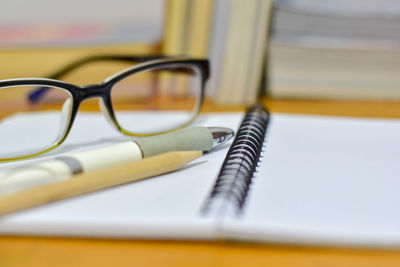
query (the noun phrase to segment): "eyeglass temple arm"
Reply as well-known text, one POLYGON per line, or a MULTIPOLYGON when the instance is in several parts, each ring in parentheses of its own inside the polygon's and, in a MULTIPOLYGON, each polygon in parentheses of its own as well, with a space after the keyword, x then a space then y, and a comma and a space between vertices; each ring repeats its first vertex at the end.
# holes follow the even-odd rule
MULTIPOLYGON (((137 62, 143 62, 149 60, 164 58, 168 57, 161 55, 150 55, 152 56, 145 55, 141 56, 131 55, 93 55, 95 56, 90 56, 79 59, 74 61, 53 73, 47 76, 52 79, 58 79, 62 77, 72 71, 86 64, 98 61, 114 61, 137 62)), ((50 87, 38 87, 29 92, 28 96, 28 101, 31 103, 35 103, 39 102, 49 88, 50 87)))

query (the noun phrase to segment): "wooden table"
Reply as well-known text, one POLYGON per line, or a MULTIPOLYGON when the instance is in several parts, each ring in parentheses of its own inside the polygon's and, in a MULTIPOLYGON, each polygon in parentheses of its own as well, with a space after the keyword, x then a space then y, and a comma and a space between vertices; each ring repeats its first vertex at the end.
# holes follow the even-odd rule
MULTIPOLYGON (((75 238, 0 236, 0 266, 121 266, 282 266, 400 266, 400 250, 353 249, 285 246, 223 242, 145 240, 79 239, 75 238)), ((275 100, 265 99, 264 102, 269 109, 274 112, 291 112, 309 114, 339 115, 346 116, 400 118, 400 102, 366 102, 344 101, 307 101, 275 100)), ((222 111, 243 109, 243 107, 239 108, 218 107, 211 105, 206 105, 204 111, 222 111)))

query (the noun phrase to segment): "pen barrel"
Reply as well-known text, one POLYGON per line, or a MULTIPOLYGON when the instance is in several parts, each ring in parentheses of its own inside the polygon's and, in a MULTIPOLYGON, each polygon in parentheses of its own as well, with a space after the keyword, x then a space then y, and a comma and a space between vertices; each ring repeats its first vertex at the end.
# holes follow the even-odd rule
POLYGON ((170 151, 191 151, 195 150, 202 151, 207 151, 211 149, 213 145, 213 137, 211 132, 208 128, 204 127, 192 127, 165 134, 152 137, 148 137, 141 139, 136 140, 142 150, 144 157, 147 157, 163 153, 170 151))
POLYGON ((142 154, 140 149, 136 143, 130 141, 102 148, 70 154, 67 156, 61 156, 52 159, 23 166, 6 169, 0 171, 0 195, 48 183, 62 180, 70 178, 72 175, 107 168, 115 165, 142 159, 142 154))
POLYGON ((148 158, 143 160, 132 162, 123 163, 104 170, 95 171, 78 175, 73 179, 69 179, 48 184, 42 186, 19 191, 5 196, 0 196, 0 216, 6 214, 28 208, 75 196, 127 183, 132 182, 177 170, 182 167, 187 163, 201 156, 202 151, 177 151, 166 153, 148 158))
POLYGON ((0 171, 0 195, 2 195, 23 189, 37 186, 55 181, 63 180, 71 174, 70 167, 63 162, 56 160, 48 160, 50 161, 41 162, 31 165, 27 166, 23 166, 6 169, 0 171))
POLYGON ((115 165, 134 161, 143 159, 141 148, 133 141, 128 141, 101 148, 81 152, 73 154, 69 156, 77 160, 81 165, 82 171, 80 172, 85 172, 97 170, 110 167, 115 165))

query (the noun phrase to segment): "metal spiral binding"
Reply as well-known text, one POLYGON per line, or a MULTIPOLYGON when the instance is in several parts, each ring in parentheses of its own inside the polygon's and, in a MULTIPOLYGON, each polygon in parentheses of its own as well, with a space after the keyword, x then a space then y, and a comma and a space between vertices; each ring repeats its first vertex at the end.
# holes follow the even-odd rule
POLYGON ((247 110, 246 114, 241 124, 234 140, 228 152, 212 190, 203 207, 202 213, 208 213, 214 207, 228 202, 231 207, 237 212, 241 210, 246 199, 249 188, 260 157, 261 152, 270 117, 268 111, 260 105, 255 105, 247 110))

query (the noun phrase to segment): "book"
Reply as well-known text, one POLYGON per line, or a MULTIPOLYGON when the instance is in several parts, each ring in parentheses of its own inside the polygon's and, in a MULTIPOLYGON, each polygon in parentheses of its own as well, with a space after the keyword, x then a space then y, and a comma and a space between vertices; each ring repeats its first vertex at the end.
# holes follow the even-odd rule
MULTIPOLYGON (((196 123, 206 125, 216 125, 238 128, 237 135, 232 144, 208 154, 177 172, 55 203, 0 218, 0 233, 10 235, 41 235, 157 239, 224 240, 313 245, 400 247, 400 235, 398 205, 400 198, 397 189, 400 185, 398 175, 400 167, 396 160, 400 150, 397 140, 400 133, 400 119, 378 119, 269 113, 258 106, 249 110, 245 116, 241 113, 204 113, 196 123)), ((67 142, 56 153, 102 145, 122 139, 97 113, 81 113, 78 117, 67 142)), ((148 121, 167 120, 172 114, 139 113, 148 121)), ((18 116, 19 121, 23 124, 24 116, 18 116)))
MULTIPOLYGON (((166 4, 164 30, 164 34, 162 42, 162 53, 168 56, 185 56, 195 58, 205 58, 207 54, 207 48, 209 33, 209 27, 210 21, 209 17, 211 12, 212 0, 197 1, 191 0, 168 0, 166 4)), ((175 90, 177 97, 190 93, 187 89, 189 81, 185 75, 174 75, 174 77, 167 73, 162 73, 162 81, 161 94, 167 94, 168 91, 175 90), (173 86, 175 89, 171 89, 173 86)))
POLYGON ((274 1, 270 40, 267 61, 268 66, 266 76, 268 80, 267 93, 276 98, 340 99, 400 99, 399 89, 400 81, 396 71, 400 66, 400 40, 396 26, 399 20, 396 3, 390 0, 380 1, 376 3, 372 2, 366 5, 364 1, 357 0, 328 2, 311 0, 307 1, 274 1))
POLYGON ((162 43, 162 50, 165 55, 174 56, 181 56, 183 55, 198 58, 203 58, 207 56, 208 46, 210 34, 210 29, 213 1, 209 0, 200 1, 192 0, 168 0, 166 3, 164 25, 164 33, 162 43))
POLYGON ((230 0, 222 0, 220 1, 214 1, 213 5, 212 14, 212 22, 210 35, 210 41, 208 49, 208 56, 212 69, 212 73, 207 84, 206 94, 208 97, 212 97, 216 94, 218 85, 220 81, 222 65, 223 56, 226 42, 226 37, 229 23, 230 4, 230 0))
POLYGON ((180 0, 168 0, 166 14, 166 26, 164 30, 164 42, 163 51, 168 54, 189 56, 194 57, 210 57, 212 73, 210 81, 207 86, 206 95, 217 104, 228 105, 252 104, 257 101, 260 90, 260 82, 263 76, 265 47, 266 46, 271 0, 253 0, 245 2, 234 0, 209 1, 180 0))
POLYGON ((191 57, 197 58, 206 57, 208 50, 208 46, 210 34, 210 29, 213 0, 204 0, 202 1, 193 1, 190 6, 191 11, 189 12, 190 16, 188 20, 188 32, 187 30, 188 37, 186 50, 186 54, 191 57))
POLYGON ((187 34, 187 25, 186 21, 190 2, 186 0, 170 0, 166 1, 165 8, 164 31, 162 42, 162 50, 165 55, 170 56, 175 56, 181 54, 184 50, 186 45, 186 41, 185 37, 187 34))
POLYGON ((223 53, 223 62, 219 67, 221 67, 219 81, 213 100, 219 104, 226 104, 235 105, 252 104, 256 102, 259 96, 261 79, 263 72, 263 62, 265 58, 267 39, 271 1, 259 0, 254 0, 243 3, 243 1, 230 1, 231 6, 229 16, 229 21, 223 53))

